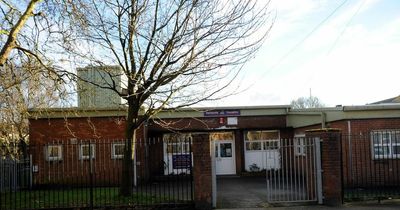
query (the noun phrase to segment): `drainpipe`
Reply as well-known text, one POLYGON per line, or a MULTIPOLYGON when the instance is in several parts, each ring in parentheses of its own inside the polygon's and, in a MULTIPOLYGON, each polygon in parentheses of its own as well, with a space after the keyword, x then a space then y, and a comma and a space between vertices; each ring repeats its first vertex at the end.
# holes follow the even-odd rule
POLYGON ((352 152, 351 135, 351 121, 349 120, 347 121, 348 129, 348 155, 349 161, 348 159, 349 164, 348 169, 351 175, 351 179, 353 180, 352 171, 352 152))
POLYGON ((322 130, 324 128, 326 128, 326 113, 325 112, 321 112, 321 126, 322 130))

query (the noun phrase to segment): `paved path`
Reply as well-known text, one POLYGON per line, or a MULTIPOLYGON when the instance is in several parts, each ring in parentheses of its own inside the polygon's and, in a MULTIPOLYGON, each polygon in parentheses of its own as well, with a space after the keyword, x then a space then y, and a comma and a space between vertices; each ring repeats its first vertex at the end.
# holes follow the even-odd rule
POLYGON ((267 199, 267 190, 265 182, 265 178, 261 177, 222 177, 217 179, 217 193, 218 191, 217 200, 217 208, 245 208, 264 207, 268 206, 267 199))
POLYGON ((218 177, 217 182, 217 189, 218 193, 217 198, 217 209, 224 210, 232 210, 236 209, 251 210, 262 210, 266 209, 279 210, 319 210, 323 209, 334 210, 373 210, 377 209, 382 210, 400 210, 400 200, 385 200, 380 204, 376 201, 363 202, 357 203, 346 204, 340 207, 331 207, 319 205, 275 207, 268 204, 266 199, 267 197, 266 186, 264 177, 239 177, 233 176, 231 177, 218 177))
POLYGON ((385 200, 387 201, 383 201, 380 205, 377 201, 363 202, 357 203, 345 204, 342 206, 336 207, 332 207, 320 205, 300 206, 275 207, 255 208, 242 208, 220 209, 217 210, 221 210, 239 210, 237 209, 244 210, 325 210, 323 209, 332 210, 385 210, 399 210, 400 208, 400 200, 385 200))

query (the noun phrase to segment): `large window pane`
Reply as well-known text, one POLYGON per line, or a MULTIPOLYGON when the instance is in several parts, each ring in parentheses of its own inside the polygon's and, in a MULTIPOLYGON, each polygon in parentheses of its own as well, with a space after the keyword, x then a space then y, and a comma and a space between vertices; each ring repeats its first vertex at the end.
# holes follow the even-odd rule
POLYGON ((265 140, 270 139, 279 139, 279 132, 277 131, 262 131, 261 134, 261 139, 265 140))
POLYGON ((190 141, 192 137, 190 133, 171 133, 167 134, 164 134, 163 137, 163 141, 169 143, 187 142, 191 142, 190 141))
POLYGON ((273 139, 279 139, 279 131, 269 131, 266 130, 262 131, 247 131, 245 134, 245 140, 248 141, 266 140, 273 139))
POLYGON ((219 149, 218 151, 218 146, 219 145, 215 144, 215 157, 218 157, 219 149))
POLYGON ((395 131, 397 132, 393 132, 391 137, 392 143, 393 144, 400 144, 400 131, 395 131))
POLYGON ((261 142, 246 142, 246 150, 261 150, 261 142))
POLYGON ((211 140, 217 141, 220 140, 232 140, 234 139, 233 134, 232 132, 220 132, 216 133, 211 133, 210 136, 211 140))
POLYGON ((262 143, 264 143, 264 149, 267 150, 274 150, 279 149, 279 142, 277 141, 267 141, 262 143))
POLYGON ((381 144, 381 136, 379 132, 374 132, 373 135, 373 143, 376 144, 381 144))
POLYGON ((393 151, 393 155, 400 155, 400 145, 396 146, 393 146, 392 153, 393 151))
POLYGON ((389 146, 375 146, 374 149, 374 154, 377 155, 381 156, 382 155, 388 155, 389 153, 389 146))
POLYGON ((389 132, 385 132, 383 133, 382 134, 382 144, 389 144, 390 142, 390 133, 389 132))

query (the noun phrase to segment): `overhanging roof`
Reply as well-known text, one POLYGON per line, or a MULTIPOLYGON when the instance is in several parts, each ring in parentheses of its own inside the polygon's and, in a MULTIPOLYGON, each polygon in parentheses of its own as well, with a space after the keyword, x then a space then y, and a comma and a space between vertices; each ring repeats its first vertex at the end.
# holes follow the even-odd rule
MULTIPOLYGON (((240 110, 240 116, 249 116, 272 115, 286 115, 288 110, 290 109, 290 105, 277 105, 275 106, 243 106, 221 107, 195 107, 175 109, 166 109, 158 113, 154 118, 192 118, 205 117, 204 112, 215 110, 240 110)), ((75 108, 59 108, 37 109, 32 109, 29 111, 31 119, 52 118, 68 118, 91 117, 115 117, 119 116, 123 117, 127 115, 127 107, 113 108, 100 108, 96 109, 73 107, 75 108)))
POLYGON ((371 105, 349 106, 344 106, 329 108, 315 108, 311 109, 289 110, 287 118, 287 126, 292 127, 301 127, 319 124, 324 121, 327 122, 331 122, 341 120, 364 119, 391 118, 400 118, 400 104, 391 104, 389 105, 371 105))
MULTIPOLYGON (((389 118, 400 118, 400 104, 379 104, 377 105, 345 106, 322 108, 296 109, 290 109, 290 105, 264 106, 241 106, 219 107, 203 107, 193 108, 167 109, 158 113, 154 118, 168 119, 169 118, 194 118, 207 117, 204 113, 208 111, 217 110, 240 110, 240 116, 271 116, 282 115, 287 116, 287 127, 302 127, 312 125, 319 124, 323 121, 330 122, 341 120, 360 119, 389 118)), ((113 108, 83 109, 75 107, 76 108, 61 108, 39 109, 34 109, 30 110, 30 119, 61 118, 97 117, 125 117, 127 114, 127 107, 113 108)))

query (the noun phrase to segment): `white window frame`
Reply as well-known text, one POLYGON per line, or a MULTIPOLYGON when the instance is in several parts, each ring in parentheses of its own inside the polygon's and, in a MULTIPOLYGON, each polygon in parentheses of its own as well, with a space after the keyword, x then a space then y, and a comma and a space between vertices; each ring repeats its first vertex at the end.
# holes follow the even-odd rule
POLYGON ((79 159, 82 160, 87 160, 89 159, 89 155, 87 155, 83 156, 83 147, 88 146, 92 147, 91 148, 91 159, 94 159, 95 157, 95 144, 93 143, 94 144, 90 143, 92 144, 80 144, 79 147, 79 159))
POLYGON ((59 161, 63 159, 63 154, 62 145, 47 145, 46 147, 45 145, 45 149, 46 159, 48 161, 59 161), (57 148, 58 150, 58 156, 54 157, 50 157, 49 154, 50 156, 50 148, 57 148))
POLYGON ((244 150, 247 152, 257 152, 271 150, 278 150, 280 147, 280 130, 247 130, 249 131, 245 131, 243 135, 244 135, 244 150), (247 132, 251 132, 252 131, 271 132, 277 132, 278 134, 278 138, 276 139, 268 139, 250 140, 246 140, 247 136, 246 137, 247 132), (260 145, 260 149, 258 150, 252 149, 248 149, 247 147, 247 143, 251 144, 252 143, 259 143, 260 145), (272 143, 276 144, 277 149, 266 149, 269 147, 265 144, 269 144, 272 143))
POLYGON ((119 155, 115 154, 116 150, 115 147, 117 146, 121 146, 125 147, 125 144, 122 142, 115 142, 117 143, 112 143, 111 152, 111 158, 114 159, 122 159, 124 156, 124 154, 120 155, 122 154, 119 155))
POLYGON ((400 130, 394 129, 392 130, 377 130, 371 131, 371 136, 370 140, 371 144, 371 152, 372 158, 377 160, 382 159, 400 159, 400 153, 398 154, 393 154, 394 146, 396 146, 400 147, 400 141, 399 137, 395 137, 398 135, 400 136, 400 130), (386 154, 375 154, 375 149, 377 146, 378 150, 383 150, 386 146, 388 149, 386 154), (383 134, 389 134, 387 137, 386 142, 384 142, 384 138, 383 134), (378 141, 375 141, 375 137, 378 137, 378 141))
POLYGON ((305 134, 296 134, 294 137, 294 154, 297 156, 305 156, 306 154, 306 145, 305 134))

